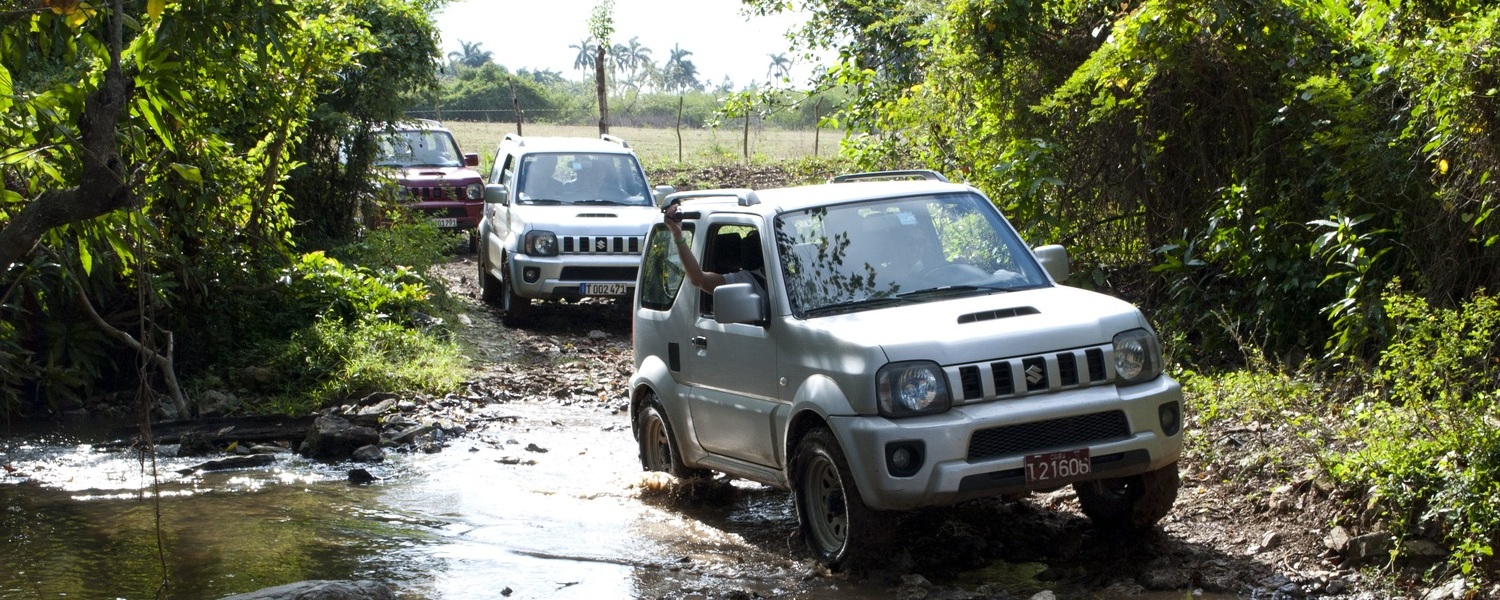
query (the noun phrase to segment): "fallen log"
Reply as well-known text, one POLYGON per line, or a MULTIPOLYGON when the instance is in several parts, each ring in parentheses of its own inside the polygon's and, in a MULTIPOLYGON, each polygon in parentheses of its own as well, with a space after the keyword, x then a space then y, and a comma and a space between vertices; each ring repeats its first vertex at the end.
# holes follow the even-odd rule
MULTIPOLYGON (((299 442, 306 437, 313 424, 315 416, 262 415, 258 416, 212 418, 157 422, 151 425, 151 437, 155 444, 178 444, 184 435, 194 432, 213 444, 222 447, 232 442, 251 443, 263 443, 279 441, 290 441, 299 442)), ((109 436, 110 440, 98 446, 108 449, 117 449, 133 446, 139 443, 140 432, 138 427, 124 427, 113 430, 109 436)))

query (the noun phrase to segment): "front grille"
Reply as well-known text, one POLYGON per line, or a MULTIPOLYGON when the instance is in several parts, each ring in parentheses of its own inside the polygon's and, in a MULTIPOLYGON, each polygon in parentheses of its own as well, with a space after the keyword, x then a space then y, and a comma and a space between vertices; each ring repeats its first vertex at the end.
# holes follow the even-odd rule
POLYGON ((1129 438, 1130 434, 1128 421, 1123 411, 1106 412, 998 427, 976 431, 971 438, 967 458, 971 462, 1005 456, 1022 455, 1063 448, 1074 448, 1105 441, 1129 438))
POLYGON ((412 197, 421 200, 463 200, 465 187, 416 186, 406 188, 412 197))
POLYGON ((616 254, 641 255, 642 238, 635 236, 565 236, 561 237, 562 254, 592 254, 597 255, 616 254))
POLYGON ((1032 356, 1017 357, 958 366, 949 368, 950 381, 957 381, 962 403, 966 403, 1026 396, 1110 383, 1113 379, 1106 352, 1107 346, 1083 348, 1032 356))
POLYGON ((560 279, 564 281, 579 281, 595 283, 622 282, 635 282, 637 275, 637 267, 595 267, 579 266, 577 267, 564 267, 560 274, 560 279))

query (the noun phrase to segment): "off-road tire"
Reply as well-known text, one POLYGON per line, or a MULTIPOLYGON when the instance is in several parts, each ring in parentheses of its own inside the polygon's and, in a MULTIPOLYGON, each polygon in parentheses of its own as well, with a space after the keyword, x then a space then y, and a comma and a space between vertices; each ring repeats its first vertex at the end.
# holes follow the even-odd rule
POLYGON ((847 459, 832 432, 823 427, 810 431, 799 441, 791 461, 791 485, 800 534, 811 551, 820 562, 835 570, 868 565, 887 548, 889 533, 883 514, 866 507, 849 468, 847 459))
POLYGON ((477 255, 478 271, 477 278, 480 288, 482 301, 491 304, 498 304, 502 291, 501 284, 489 271, 489 266, 486 259, 487 252, 479 251, 477 255))
POLYGON ((1096 526, 1102 529, 1130 531, 1141 531, 1149 529, 1169 513, 1175 501, 1180 482, 1177 463, 1175 462, 1161 469, 1129 477, 1075 483, 1074 487, 1082 510, 1096 526))
MULTIPOLYGON (((515 293, 508 277, 500 280, 500 289, 497 293, 497 299, 500 303, 500 308, 502 312, 502 322, 509 326, 515 326, 523 324, 529 320, 531 305, 531 299, 520 296, 515 293)), ((511 274, 507 259, 503 259, 501 272, 507 275, 511 274)))
POLYGON ((658 400, 653 396, 637 416, 636 434, 638 443, 639 457, 643 470, 665 472, 680 479, 695 479, 709 476, 711 471, 687 467, 682 461, 675 434, 658 400))

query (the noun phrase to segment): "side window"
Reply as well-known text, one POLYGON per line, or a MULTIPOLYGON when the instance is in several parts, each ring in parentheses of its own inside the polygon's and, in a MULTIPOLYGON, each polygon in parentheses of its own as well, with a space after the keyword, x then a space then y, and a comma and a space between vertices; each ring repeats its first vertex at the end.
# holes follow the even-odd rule
MULTIPOLYGON (((655 310, 665 310, 669 309, 685 278, 685 272, 678 257, 670 231, 665 226, 657 225, 650 232, 643 262, 640 285, 637 291, 640 298, 642 307, 655 310)), ((691 241, 693 231, 687 228, 683 235, 691 241)))
POLYGON ((515 181, 515 162, 514 155, 505 155, 496 183, 504 184, 508 188, 513 188, 515 181))
MULTIPOLYGON (((719 225, 711 230, 703 260, 703 270, 726 275, 743 272, 748 272, 759 281, 763 290, 764 283, 762 271, 763 259, 759 235, 755 227, 736 224, 719 225)), ((713 314, 713 298, 710 292, 701 292, 700 306, 701 312, 705 316, 713 314)))

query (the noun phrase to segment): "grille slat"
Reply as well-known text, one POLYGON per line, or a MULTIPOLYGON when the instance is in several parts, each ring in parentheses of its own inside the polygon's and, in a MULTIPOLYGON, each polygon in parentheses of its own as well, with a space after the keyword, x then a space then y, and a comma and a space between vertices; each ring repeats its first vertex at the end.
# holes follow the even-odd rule
POLYGON ((620 255, 637 255, 641 253, 642 243, 640 238, 636 236, 561 236, 561 242, 562 254, 620 255))
POLYGON ((1107 346, 1096 346, 1037 355, 1012 357, 980 363, 947 366, 947 371, 956 389, 963 392, 954 398, 965 403, 1015 398, 1107 384, 1114 380, 1107 346))
POLYGON ((1129 438, 1130 434, 1128 421, 1123 411, 1104 412, 993 428, 976 431, 971 438, 967 458, 970 462, 1005 456, 1021 455, 1056 449, 1078 447, 1109 440, 1129 438))

